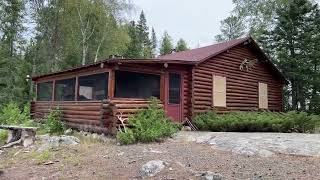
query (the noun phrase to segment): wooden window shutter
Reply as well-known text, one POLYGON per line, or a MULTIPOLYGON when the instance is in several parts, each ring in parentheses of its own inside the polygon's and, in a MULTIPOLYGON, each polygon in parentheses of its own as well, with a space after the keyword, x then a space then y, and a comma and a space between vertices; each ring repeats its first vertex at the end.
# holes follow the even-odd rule
POLYGON ((219 76, 213 75, 213 97, 212 95, 213 100, 212 100, 214 108, 215 107, 226 107, 226 77, 219 76))
POLYGON ((264 83, 259 83, 259 108, 262 109, 268 109, 268 85, 264 83))

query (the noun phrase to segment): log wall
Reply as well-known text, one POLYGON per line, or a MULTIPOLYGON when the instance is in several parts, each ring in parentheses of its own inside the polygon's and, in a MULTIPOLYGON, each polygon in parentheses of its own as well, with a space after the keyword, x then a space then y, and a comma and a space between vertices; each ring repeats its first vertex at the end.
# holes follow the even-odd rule
MULTIPOLYGON (((140 110, 148 107, 150 101, 144 99, 122 98, 115 98, 101 101, 89 101, 83 102, 79 101, 65 102, 47 102, 33 101, 31 104, 31 113, 33 118, 43 121, 46 115, 48 115, 50 111, 55 110, 58 108, 62 111, 62 121, 69 127, 74 129, 98 133, 112 134, 116 133, 118 128, 121 126, 121 122, 118 120, 118 116, 124 119, 126 124, 128 124, 127 120, 130 115, 134 115, 136 113, 140 110)), ((159 106, 163 107, 163 103, 159 102, 159 106)))
POLYGON ((49 112, 58 108, 62 111, 62 121, 69 127, 76 129, 81 130, 98 133, 103 133, 108 134, 113 133, 114 129, 112 128, 114 124, 113 119, 110 119, 112 112, 109 108, 109 102, 105 101, 89 101, 83 102, 79 101, 65 102, 45 102, 35 101, 31 103, 31 113, 33 118, 38 119, 44 119, 49 112))
POLYGON ((268 96, 269 110, 274 111, 282 111, 283 107, 282 93, 283 85, 282 80, 275 76, 274 73, 269 66, 264 63, 248 46, 243 45, 230 49, 230 50, 208 60, 200 64, 193 69, 193 76, 192 74, 193 85, 192 114, 194 115, 205 112, 210 109, 212 109, 212 74, 227 77, 227 90, 226 94, 227 106, 226 108, 216 108, 217 112, 240 111, 249 111, 258 110, 258 83, 260 82, 268 84, 268 96), (255 59, 259 59, 259 63, 255 64, 254 68, 250 71, 240 71, 239 66, 245 59, 251 60, 255 59))

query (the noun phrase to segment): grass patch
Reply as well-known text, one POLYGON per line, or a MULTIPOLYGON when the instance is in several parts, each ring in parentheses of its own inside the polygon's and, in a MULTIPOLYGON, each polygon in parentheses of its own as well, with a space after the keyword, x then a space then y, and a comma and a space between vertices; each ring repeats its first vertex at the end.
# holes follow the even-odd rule
POLYGON ((210 111, 199 115, 194 118, 193 123, 201 130, 205 131, 226 132, 283 132, 288 133, 292 132, 307 133, 314 133, 316 129, 320 127, 320 116, 314 115, 309 115, 304 112, 273 113, 269 112, 236 112, 228 113, 221 115, 217 115, 214 111, 210 111))
POLYGON ((151 99, 151 103, 149 105, 147 109, 144 109, 138 112, 136 115, 129 117, 129 124, 133 127, 125 132, 119 132, 117 135, 117 139, 120 143, 125 144, 132 144, 138 142, 148 143, 149 142, 159 141, 164 138, 171 136, 179 130, 179 126, 175 124, 169 119, 167 118, 163 108, 159 107, 158 100, 154 98, 155 99, 151 99))

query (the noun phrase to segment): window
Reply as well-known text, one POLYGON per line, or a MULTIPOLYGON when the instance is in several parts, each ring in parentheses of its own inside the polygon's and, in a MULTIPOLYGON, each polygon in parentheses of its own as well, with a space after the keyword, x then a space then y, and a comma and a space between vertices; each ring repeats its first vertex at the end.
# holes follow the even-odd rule
POLYGON ((70 78, 72 79, 59 80, 55 82, 55 101, 74 101, 75 99, 75 78, 70 78))
POLYGON ((37 100, 40 101, 51 101, 52 99, 52 86, 53 88, 52 82, 43 82, 45 83, 41 83, 37 84, 37 100))
POLYGON ((213 75, 213 106, 216 107, 226 107, 226 77, 218 76, 213 75))
POLYGON ((264 83, 259 83, 259 108, 262 109, 268 109, 268 85, 264 83))
POLYGON ((131 72, 123 71, 116 71, 115 76, 115 97, 126 98, 148 98, 153 97, 160 98, 160 75, 155 75, 140 73, 131 72))
POLYGON ((181 84, 181 78, 180 74, 169 73, 169 104, 180 104, 180 100, 181 84))
POLYGON ((96 100, 102 100, 106 98, 107 97, 108 81, 108 73, 100 73, 102 74, 98 74, 92 75, 79 77, 79 101, 96 100))

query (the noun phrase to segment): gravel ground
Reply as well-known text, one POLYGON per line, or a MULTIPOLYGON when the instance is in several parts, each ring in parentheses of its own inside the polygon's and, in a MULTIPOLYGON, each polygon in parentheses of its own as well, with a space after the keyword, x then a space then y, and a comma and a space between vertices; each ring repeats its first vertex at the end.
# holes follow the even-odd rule
POLYGON ((251 155, 239 154, 226 150, 216 149, 205 143, 197 143, 189 140, 190 135, 197 137, 198 134, 188 133, 183 132, 178 134, 174 139, 169 139, 162 143, 143 144, 139 144, 127 146, 119 146, 111 139, 106 142, 93 142, 81 139, 81 144, 75 146, 63 147, 57 148, 46 153, 38 154, 31 149, 29 150, 17 148, 6 151, 0 154, 0 170, 3 170, 3 174, 0 173, 0 179, 107 179, 139 179, 138 172, 142 165, 151 160, 162 160, 168 163, 163 171, 149 179, 197 179, 192 172, 199 171, 209 171, 220 174, 227 179, 320 179, 320 158, 313 156, 289 155, 276 153, 268 157, 263 157, 255 154, 251 155))

